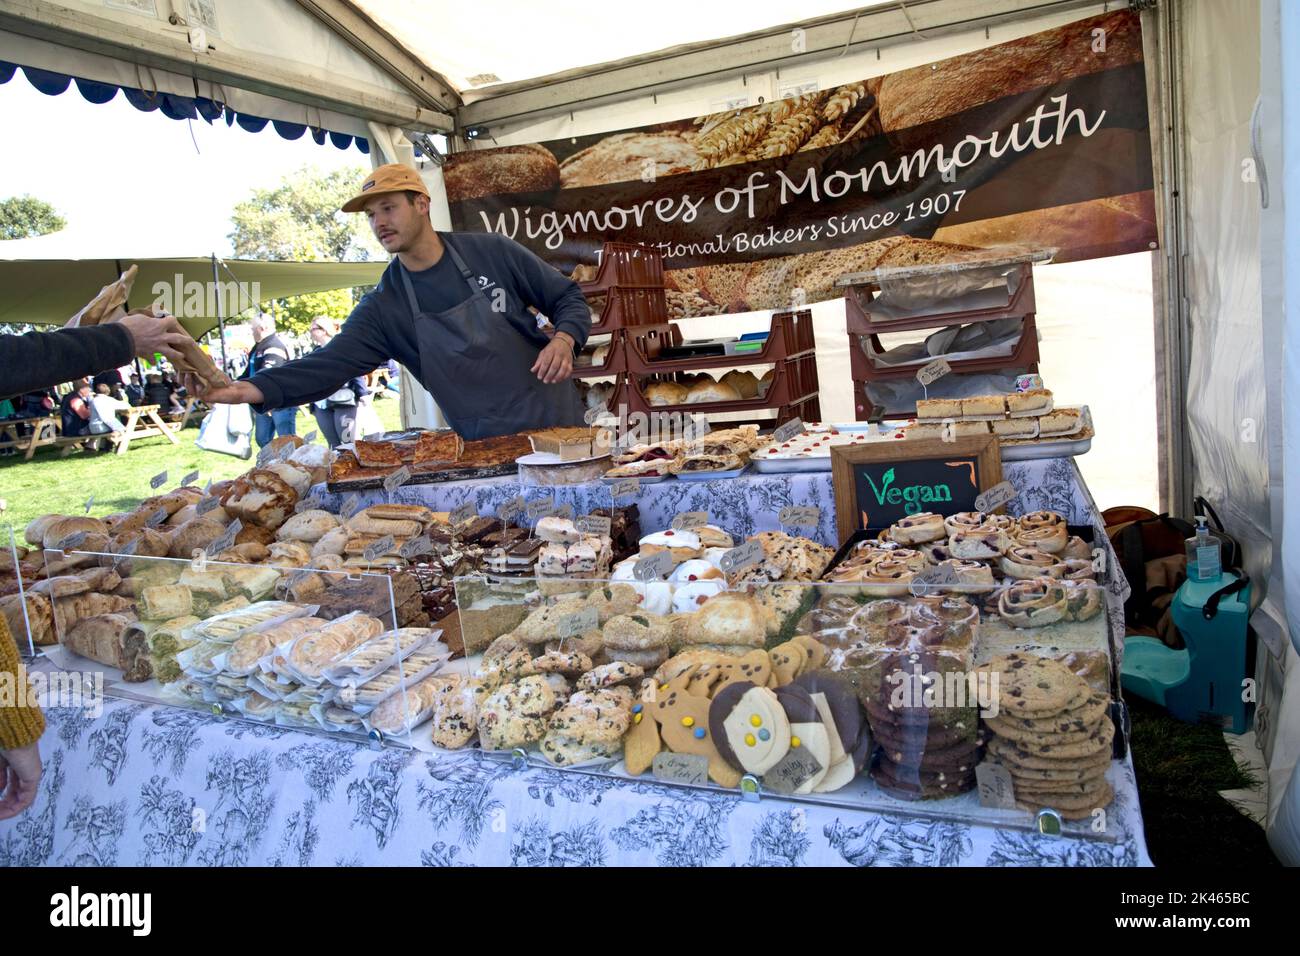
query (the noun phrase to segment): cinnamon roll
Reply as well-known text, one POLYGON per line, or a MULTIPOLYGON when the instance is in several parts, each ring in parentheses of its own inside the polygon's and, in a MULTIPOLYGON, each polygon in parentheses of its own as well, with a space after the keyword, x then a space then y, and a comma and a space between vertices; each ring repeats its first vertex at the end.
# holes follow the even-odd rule
POLYGON ((1064 619, 1068 610, 1068 603, 1065 584, 1057 579, 1041 577, 1017 582, 1002 590, 998 598, 998 612, 1002 618, 1014 627, 1037 627, 1055 623, 1064 619))
POLYGON ((894 523, 890 532, 890 538, 897 543, 907 545, 922 544, 943 539, 946 535, 943 517, 934 513, 923 512, 908 516, 894 523))
POLYGON ((980 512, 959 512, 944 518, 944 526, 949 536, 958 531, 971 531, 983 526, 986 516, 980 512))
POLYGON ((859 627, 867 631, 870 636, 881 636, 889 625, 906 621, 909 616, 909 607, 905 602, 890 599, 869 602, 860 608, 851 621, 851 627, 859 627))
POLYGON ((902 596, 908 593, 908 587, 917 572, 905 562, 890 558, 885 558, 870 565, 858 579, 859 583, 870 586, 870 592, 873 596, 890 597, 902 596))
POLYGON ((1017 544, 1033 547, 1051 554, 1057 554, 1064 550, 1069 538, 1065 520, 1060 514, 1048 511, 1035 511, 1023 516, 1017 520, 1015 530, 1011 533, 1017 544))
POLYGON ((1075 621, 1086 621, 1094 617, 1101 611, 1104 602, 1101 588, 1092 582, 1064 581, 1067 606, 1066 611, 1067 619, 1075 621))
POLYGON ((1063 559, 1092 560, 1092 551, 1089 545, 1078 536, 1072 535, 1068 537, 1066 545, 1060 554, 1063 559))
POLYGON ((957 531, 949 537, 949 547, 952 557, 965 560, 991 559, 998 558, 1012 543, 1003 531, 978 529, 971 531, 957 531))
POLYGON ((1002 558, 1000 564, 1002 571, 1007 577, 1022 580, 1043 576, 1058 578, 1065 576, 1065 566, 1057 560, 1055 556, 1032 547, 1016 545, 1008 549, 1002 558))
POLYGON ((949 559, 938 566, 950 569, 957 581, 962 585, 979 587, 986 586, 991 587, 994 583, 993 571, 988 565, 978 561, 955 559, 949 559))
POLYGON ((928 564, 933 566, 951 560, 952 556, 946 540, 919 545, 917 549, 924 555, 928 564))
POLYGON ((979 612, 976 607, 960 597, 943 597, 936 596, 919 598, 909 612, 909 621, 916 626, 927 627, 942 627, 950 625, 964 625, 971 628, 979 622, 979 612))
POLYGON ((1068 559, 1063 562, 1064 572, 1063 576, 1066 580, 1075 581, 1094 581, 1096 576, 1092 560, 1068 559))

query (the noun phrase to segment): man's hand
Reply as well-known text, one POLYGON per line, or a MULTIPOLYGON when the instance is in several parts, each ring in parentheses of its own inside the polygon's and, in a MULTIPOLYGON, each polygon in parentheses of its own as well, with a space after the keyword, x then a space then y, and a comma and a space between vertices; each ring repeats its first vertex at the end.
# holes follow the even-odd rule
POLYGON ((134 343, 134 354, 142 358, 150 359, 159 352, 175 364, 185 364, 185 359, 179 348, 191 338, 174 316, 154 313, 150 310, 137 310, 128 314, 117 322, 130 332, 134 343))
POLYGON ((567 379, 572 372, 574 339, 566 333, 557 331, 549 344, 540 352, 537 360, 531 370, 543 383, 552 384, 567 379))
POLYGON ((228 386, 210 388, 194 374, 186 373, 182 378, 182 383, 189 395, 196 395, 208 404, 260 404, 264 402, 265 396, 258 387, 246 381, 236 382, 228 386))
POLYGON ((30 807, 36 797, 42 772, 42 765, 37 743, 16 750, 0 751, 0 820, 10 819, 30 807))

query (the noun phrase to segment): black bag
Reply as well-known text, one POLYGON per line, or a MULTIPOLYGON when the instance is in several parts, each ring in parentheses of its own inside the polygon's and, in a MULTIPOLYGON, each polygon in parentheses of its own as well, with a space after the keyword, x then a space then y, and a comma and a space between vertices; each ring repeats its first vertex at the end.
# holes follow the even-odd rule
POLYGON ((1155 630, 1165 608, 1155 603, 1162 595, 1171 595, 1184 578, 1181 573, 1172 587, 1162 584, 1149 585, 1147 579, 1147 563, 1184 555, 1185 539, 1194 535, 1194 526, 1187 521, 1164 514, 1147 517, 1125 523, 1111 533, 1112 541, 1121 568, 1130 586, 1131 594, 1125 605, 1126 626, 1133 629, 1155 630))

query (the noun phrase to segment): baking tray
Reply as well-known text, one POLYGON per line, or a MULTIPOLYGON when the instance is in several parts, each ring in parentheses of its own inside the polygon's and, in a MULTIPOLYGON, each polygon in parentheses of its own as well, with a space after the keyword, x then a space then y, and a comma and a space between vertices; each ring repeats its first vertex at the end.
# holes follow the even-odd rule
POLYGON ((1086 453, 1091 449, 1092 437, 1080 439, 1058 439, 1050 441, 1029 442, 1022 444, 1002 444, 1000 453, 1002 462, 1017 462, 1042 459, 1078 456, 1086 453))
POLYGON ((608 485, 613 485, 631 478, 636 478, 642 485, 649 484, 654 484, 672 479, 674 476, 670 474, 662 475, 613 477, 605 476, 600 478, 600 481, 608 485))
POLYGON ((746 470, 743 468, 718 471, 692 472, 679 473, 675 476, 678 481, 689 482, 699 482, 715 480, 732 479, 737 478, 746 470))

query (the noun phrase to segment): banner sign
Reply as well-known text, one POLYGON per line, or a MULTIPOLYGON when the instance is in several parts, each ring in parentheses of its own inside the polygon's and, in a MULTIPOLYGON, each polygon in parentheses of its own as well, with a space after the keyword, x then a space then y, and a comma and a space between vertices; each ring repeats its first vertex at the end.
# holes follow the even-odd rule
POLYGON ((672 316, 784 308, 843 295, 834 283, 842 274, 884 267, 979 259, 996 250, 1052 249, 1060 262, 1156 249, 1153 167, 1139 14, 1126 8, 924 66, 709 116, 578 138, 465 152, 449 157, 444 174, 455 230, 503 233, 580 280, 593 276, 604 241, 645 243, 664 252, 672 316))

